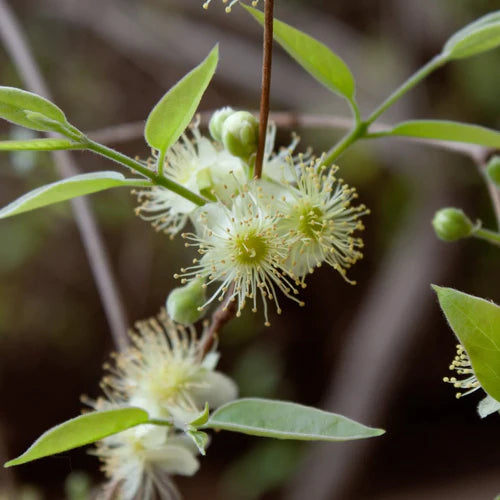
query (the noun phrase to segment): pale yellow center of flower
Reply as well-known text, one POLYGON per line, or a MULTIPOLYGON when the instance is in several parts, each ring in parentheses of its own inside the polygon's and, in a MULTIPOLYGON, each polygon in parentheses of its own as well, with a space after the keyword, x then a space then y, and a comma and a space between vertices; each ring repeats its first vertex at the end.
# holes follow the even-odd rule
POLYGON ((245 265, 256 265, 264 261, 268 254, 269 250, 269 246, 266 237, 258 234, 254 231, 238 235, 234 238, 234 245, 236 252, 236 259, 238 263, 245 265))
POLYGON ((305 236, 312 239, 317 239, 323 228, 323 212, 319 207, 312 206, 308 203, 303 203, 296 207, 291 219, 297 221, 297 230, 305 236))
POLYGON ((188 363, 177 362, 172 362, 157 368, 148 381, 148 388, 150 393, 157 401, 164 402, 169 401, 182 391, 186 389, 186 387, 192 379, 194 374, 192 368, 188 363))

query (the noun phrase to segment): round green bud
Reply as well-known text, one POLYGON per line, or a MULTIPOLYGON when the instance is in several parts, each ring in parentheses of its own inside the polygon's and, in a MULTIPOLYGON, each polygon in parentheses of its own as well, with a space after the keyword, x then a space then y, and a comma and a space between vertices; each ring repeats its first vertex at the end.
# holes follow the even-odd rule
POLYGON ((244 111, 238 111, 230 115, 224 122, 222 129, 222 141, 226 149, 233 155, 246 160, 257 150, 258 140, 258 131, 259 125, 258 121, 251 113, 244 111))
POLYGON ((231 107, 224 107, 214 112, 210 120, 209 125, 209 130, 211 135, 213 139, 217 141, 222 142, 222 130, 225 120, 231 115, 235 112, 231 107))
POLYGON ((167 299, 166 304, 168 315, 175 321, 185 325, 193 323, 199 320, 205 313, 200 309, 206 301, 204 282, 202 279, 195 279, 186 285, 175 289, 171 291, 167 299))
POLYGON ((458 240, 470 236, 473 232, 475 227, 469 218, 464 213, 461 209, 460 209, 450 207, 439 210, 434 217, 432 223, 437 236, 441 239, 449 242, 458 240))
POLYGON ((496 155, 490 159, 487 165, 487 174, 490 180, 500 187, 500 156, 496 155))

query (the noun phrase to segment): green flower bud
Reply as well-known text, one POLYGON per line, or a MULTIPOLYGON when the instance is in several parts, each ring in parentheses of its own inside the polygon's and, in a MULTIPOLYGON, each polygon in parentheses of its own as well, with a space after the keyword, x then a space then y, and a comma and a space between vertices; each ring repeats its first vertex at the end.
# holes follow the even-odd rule
POLYGON ((166 304, 167 312, 172 319, 177 322, 185 325, 193 323, 200 319, 205 314, 200 309, 206 301, 204 282, 202 279, 196 279, 184 286, 176 288, 169 293, 166 304))
POLYGON ((258 140, 258 131, 259 125, 258 121, 251 113, 244 111, 239 111, 232 114, 225 120, 222 129, 222 141, 226 149, 233 155, 246 160, 257 150, 258 140))
POLYGON ((500 187, 500 156, 496 155, 492 157, 488 163, 487 168, 487 173, 490 180, 500 187))
POLYGON ((432 224, 437 235, 441 239, 449 242, 458 240, 470 236, 476 228, 468 217, 464 213, 461 209, 460 209, 450 207, 439 210, 435 215, 433 219, 432 224))
POLYGON ((211 135, 213 139, 217 141, 222 142, 222 131, 224 123, 229 116, 236 112, 230 107, 224 107, 214 112, 210 120, 209 125, 209 130, 211 135))

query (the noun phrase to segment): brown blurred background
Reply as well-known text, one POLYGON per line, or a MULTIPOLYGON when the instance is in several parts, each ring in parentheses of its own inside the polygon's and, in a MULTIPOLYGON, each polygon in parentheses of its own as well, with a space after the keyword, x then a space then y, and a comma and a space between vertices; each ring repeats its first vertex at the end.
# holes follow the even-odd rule
MULTIPOLYGON (((453 287, 500 302, 498 250, 475 240, 446 245, 435 238, 429 221, 441 206, 455 205, 494 229, 494 219, 487 193, 475 165, 458 154, 394 140, 358 144, 340 159, 342 176, 358 188, 360 199, 373 210, 366 222, 365 257, 349 274, 359 284, 351 288, 336 272, 324 268, 309 279, 304 309, 282 300, 286 313, 272 318, 272 329, 263 328, 262 317, 249 314, 227 326, 221 338, 222 369, 237 379, 243 396, 275 397, 318 406, 388 429, 385 436, 369 441, 318 446, 259 439, 224 433, 215 436, 197 477, 177 481, 187 499, 253 500, 258 499, 314 500, 489 499, 500 492, 499 421, 497 414, 483 421, 475 413, 478 394, 456 401, 451 387, 442 383, 456 343, 438 308, 429 283, 453 287)), ((79 129, 90 130, 143 119, 162 94, 220 42, 221 59, 217 75, 201 104, 202 111, 224 106, 256 110, 259 98, 261 30, 240 8, 228 16, 218 0, 205 12, 199 0, 11 0, 57 103, 79 129)), ((48 427, 80 413, 79 394, 97 395, 102 363, 113 348, 108 326, 68 203, 0 221, 0 460, 15 457, 48 427)), ((452 32, 476 18, 500 7, 498 0, 350 0, 276 0, 276 16, 328 43, 350 66, 357 80, 359 102, 365 115, 397 85, 434 54, 452 32)), ((130 323, 158 312, 174 282, 172 274, 187 261, 181 239, 170 241, 132 214, 135 201, 127 191, 111 190, 90 198, 108 250, 130 323)), ((450 118, 500 129, 500 50, 454 63, 436 72, 382 118, 390 124, 405 118, 450 118)), ((81 450, 0 472, 0 499, 82 499, 101 481, 97 461, 81 450)), ((272 85, 272 110, 348 116, 347 106, 312 79, 277 46, 272 85)), ((48 155, 40 153, 0 154, 0 202, 2 206, 28 190, 58 178, 48 155)), ((300 129, 302 150, 310 146, 319 154, 342 135, 340 130, 300 129)), ((0 46, 0 85, 23 86, 15 69, 0 46)), ((109 170, 112 165, 86 152, 73 155, 82 171, 109 170)), ((130 155, 148 155, 143 139, 134 139, 114 145, 130 155)), ((1 139, 20 133, 2 121, 1 139)), ((288 144, 291 130, 280 129, 279 144, 288 144)))

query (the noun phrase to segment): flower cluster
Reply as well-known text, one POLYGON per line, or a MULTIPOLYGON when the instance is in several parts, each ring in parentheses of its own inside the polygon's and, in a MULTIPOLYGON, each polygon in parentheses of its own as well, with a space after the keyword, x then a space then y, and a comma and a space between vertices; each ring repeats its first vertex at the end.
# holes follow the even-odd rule
POLYGON ((170 476, 174 474, 193 475, 199 467, 196 444, 185 431, 207 404, 213 409, 235 398, 238 390, 232 380, 215 370, 219 355, 213 350, 206 354, 202 352, 193 327, 176 324, 163 311, 158 317, 136 323, 136 333, 131 334, 132 346, 115 356, 114 364, 105 366, 109 374, 104 377, 101 384, 105 397, 94 400, 83 398, 85 403, 97 410, 104 410, 129 406, 139 407, 147 411, 151 419, 159 419, 170 425, 157 425, 145 424, 108 437, 98 443, 94 453, 103 461, 103 469, 109 480, 106 489, 124 500, 159 498, 164 499, 180 498, 170 476))
POLYGON ((316 158, 311 153, 293 154, 299 139, 294 136, 291 144, 278 152, 274 151, 276 128, 271 122, 266 135, 262 178, 256 180, 253 175, 256 152, 258 123, 250 113, 225 108, 214 113, 209 126, 212 139, 202 136, 197 122, 191 127, 191 139, 186 135, 167 153, 164 171, 167 176, 207 199, 207 204, 199 207, 160 186, 137 192, 142 203, 137 210, 138 214, 172 236, 181 230, 190 219, 195 232, 185 232, 186 246, 196 248, 198 255, 189 266, 176 275, 184 283, 193 280, 202 280, 204 289, 212 285, 215 289, 204 304, 198 307, 202 310, 216 299, 236 302, 238 315, 249 301, 254 312, 259 301, 263 304, 266 324, 269 324, 267 308, 270 301, 275 303, 277 311, 281 311, 277 296, 279 292, 301 304, 296 296, 300 287, 305 287, 305 278, 324 263, 338 271, 347 282, 355 283, 346 277, 346 271, 362 257, 363 242, 355 233, 364 229, 360 216, 370 213, 364 205, 353 205, 358 193, 336 176, 338 167, 324 165, 322 157, 316 158))

